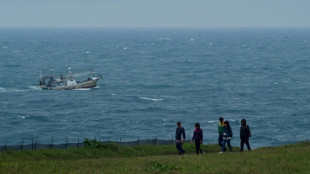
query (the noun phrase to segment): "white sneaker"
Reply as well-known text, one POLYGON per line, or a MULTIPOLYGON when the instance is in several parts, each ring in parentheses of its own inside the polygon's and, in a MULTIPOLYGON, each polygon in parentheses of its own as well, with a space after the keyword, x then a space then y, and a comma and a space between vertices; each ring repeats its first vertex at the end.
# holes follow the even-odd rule
POLYGON ((221 152, 217 152, 220 154, 222 154, 222 151, 219 151, 221 152))

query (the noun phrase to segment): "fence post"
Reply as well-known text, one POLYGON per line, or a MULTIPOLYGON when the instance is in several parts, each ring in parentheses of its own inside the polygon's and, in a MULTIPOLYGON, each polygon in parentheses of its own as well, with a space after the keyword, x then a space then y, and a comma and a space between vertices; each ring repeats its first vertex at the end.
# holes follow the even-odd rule
POLYGON ((157 143, 156 144, 157 141, 157 135, 155 138, 155 146, 157 143))
POLYGON ((37 148, 37 139, 36 137, 35 146, 35 151, 37 148))
POLYGON ((121 136, 120 138, 120 146, 121 144, 121 136))
POLYGON ((25 149, 24 148, 24 139, 22 137, 22 143, 21 150, 25 149))
POLYGON ((53 138, 52 136, 51 143, 51 149, 53 149, 53 138))
POLYGON ((7 148, 7 138, 5 141, 5 145, 4 149, 6 152, 7 148))
POLYGON ((190 142, 189 133, 188 135, 188 142, 190 142))
POLYGON ((34 148, 34 143, 33 138, 31 138, 32 140, 32 151, 34 148))
POLYGON ((67 136, 66 143, 66 150, 68 147, 68 138, 67 136))
POLYGON ((110 142, 110 136, 109 138, 109 144, 110 142))
POLYGON ((78 140, 77 147, 79 147, 79 137, 78 140))
POLYGON ((138 138, 137 145, 139 145, 139 140, 140 142, 139 137, 139 135, 138 138))

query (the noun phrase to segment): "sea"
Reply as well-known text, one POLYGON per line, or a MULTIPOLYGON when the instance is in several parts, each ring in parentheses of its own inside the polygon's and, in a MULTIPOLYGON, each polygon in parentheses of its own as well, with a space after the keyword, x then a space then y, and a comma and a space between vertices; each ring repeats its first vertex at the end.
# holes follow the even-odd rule
POLYGON ((245 118, 252 132, 250 143, 253 148, 286 144, 309 140, 310 130, 310 28, 0 28, 0 147, 5 144, 18 145, 22 142, 34 138, 40 143, 64 143, 86 138, 115 141, 134 141, 138 139, 159 139, 170 140, 174 138, 177 121, 181 121, 186 131, 186 139, 191 139, 195 123, 199 122, 204 133, 204 144, 217 143, 217 129, 219 116, 229 121, 233 132, 232 145, 239 146, 240 119, 245 118), (102 75, 96 88, 79 90, 38 90, 39 73, 50 74, 51 68, 54 74, 66 73, 69 66, 74 74, 92 69, 95 74, 102 75))

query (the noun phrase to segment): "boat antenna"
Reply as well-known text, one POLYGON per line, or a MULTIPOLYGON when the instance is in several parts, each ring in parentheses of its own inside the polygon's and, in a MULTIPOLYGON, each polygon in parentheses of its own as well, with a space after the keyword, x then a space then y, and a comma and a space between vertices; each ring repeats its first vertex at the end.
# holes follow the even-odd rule
POLYGON ((40 70, 39 75, 40 80, 44 79, 43 78, 42 73, 40 70))

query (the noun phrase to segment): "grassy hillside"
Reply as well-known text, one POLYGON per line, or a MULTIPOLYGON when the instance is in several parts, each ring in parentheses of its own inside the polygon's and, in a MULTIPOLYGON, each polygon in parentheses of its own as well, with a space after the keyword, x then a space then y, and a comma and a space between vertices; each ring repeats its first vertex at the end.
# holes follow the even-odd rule
POLYGON ((238 148, 234 148, 234 153, 228 153, 218 154, 219 148, 217 145, 213 145, 203 146, 204 155, 196 155, 194 152, 195 149, 194 144, 186 144, 184 148, 188 152, 182 156, 177 155, 175 146, 171 145, 167 146, 161 146, 149 145, 129 147, 121 146, 114 144, 108 144, 100 148, 76 148, 64 150, 51 149, 34 151, 8 151, 0 154, 0 173, 96 173, 224 173, 228 173, 271 174, 277 174, 306 173, 310 173, 310 142, 296 144, 278 147, 269 147, 257 149, 250 152, 238 153, 238 148))

